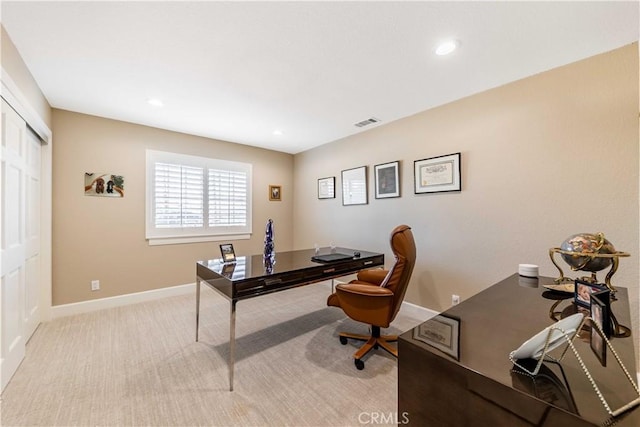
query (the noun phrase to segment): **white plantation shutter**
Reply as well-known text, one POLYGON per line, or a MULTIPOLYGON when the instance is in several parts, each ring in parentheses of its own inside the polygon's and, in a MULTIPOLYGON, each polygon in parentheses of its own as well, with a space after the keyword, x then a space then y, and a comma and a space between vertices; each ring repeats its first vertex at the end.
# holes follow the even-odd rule
POLYGON ((146 236, 150 244, 185 243, 184 239, 191 241, 221 240, 214 237, 235 238, 248 238, 247 233, 251 233, 251 164, 171 153, 147 150, 147 217, 146 236))
POLYGON ((247 223, 247 174, 243 172, 222 170, 218 169, 209 169, 209 212, 208 219, 210 227, 221 226, 245 226, 247 223))
POLYGON ((155 166, 155 205, 154 226, 158 228, 193 227, 202 227, 204 222, 204 170, 200 168, 162 163, 157 162, 155 166))

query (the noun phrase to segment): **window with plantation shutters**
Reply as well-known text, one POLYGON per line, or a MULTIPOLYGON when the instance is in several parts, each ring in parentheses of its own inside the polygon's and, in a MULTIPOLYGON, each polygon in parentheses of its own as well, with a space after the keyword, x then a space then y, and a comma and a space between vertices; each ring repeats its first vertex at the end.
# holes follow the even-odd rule
POLYGON ((209 227, 222 226, 245 226, 247 223, 247 174, 239 171, 231 171, 219 169, 208 169, 208 189, 209 193, 208 202, 209 207, 208 214, 209 227))
POLYGON ((155 174, 154 203, 155 207, 154 226, 158 228, 197 227, 202 227, 204 222, 204 185, 203 180, 204 172, 202 168, 157 162, 155 166, 155 174))
POLYGON ((147 150, 147 203, 146 236, 150 244, 162 244, 181 243, 214 240, 248 238, 251 231, 251 164, 151 150, 147 150))

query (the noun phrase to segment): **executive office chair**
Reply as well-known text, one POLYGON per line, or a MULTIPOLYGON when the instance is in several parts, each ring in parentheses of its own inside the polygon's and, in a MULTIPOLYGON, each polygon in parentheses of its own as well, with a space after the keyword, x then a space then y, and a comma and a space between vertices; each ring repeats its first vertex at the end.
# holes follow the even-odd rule
POLYGON ((397 358, 399 353, 388 343, 397 341, 398 336, 380 336, 380 328, 387 328, 394 319, 400 308, 415 264, 416 254, 416 248, 410 226, 405 225, 399 225, 391 233, 390 242, 396 261, 390 270, 365 270, 358 272, 357 279, 345 284, 337 284, 335 293, 331 294, 327 301, 327 306, 334 306, 342 308, 346 315, 354 320, 371 325, 371 335, 361 335, 343 332, 339 334, 341 344, 346 345, 349 338, 367 342, 354 354, 354 363, 358 370, 364 369, 364 363, 361 359, 372 349, 376 349, 380 346, 397 358))

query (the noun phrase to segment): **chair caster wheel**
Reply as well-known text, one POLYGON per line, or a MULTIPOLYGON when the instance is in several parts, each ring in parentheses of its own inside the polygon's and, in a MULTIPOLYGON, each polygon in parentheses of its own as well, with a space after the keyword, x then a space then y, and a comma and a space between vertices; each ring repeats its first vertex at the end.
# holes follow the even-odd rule
POLYGON ((342 345, 346 345, 348 341, 346 337, 340 336, 339 338, 340 342, 342 345))
POLYGON ((362 360, 358 359, 354 359, 354 363, 357 369, 359 370, 363 370, 364 368, 364 362, 362 360))
POLYGON ((376 345, 375 343, 374 348, 376 351, 379 347, 379 345, 377 344, 376 345))

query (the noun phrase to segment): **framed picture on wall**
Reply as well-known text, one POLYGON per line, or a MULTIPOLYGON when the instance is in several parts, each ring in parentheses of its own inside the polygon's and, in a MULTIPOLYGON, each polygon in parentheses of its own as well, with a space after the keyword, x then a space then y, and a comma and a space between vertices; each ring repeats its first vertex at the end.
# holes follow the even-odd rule
POLYGON ((269 188, 269 200, 272 201, 281 201, 281 186, 277 185, 270 185, 269 188))
POLYGON ((97 173, 85 172, 84 179, 84 194, 87 196, 112 197, 120 198, 124 196, 124 177, 121 175, 106 173, 97 173))
POLYGON ((318 179, 318 199, 328 199, 335 198, 335 177, 328 177, 324 178, 318 179))
POLYGON ((399 161, 395 161, 387 163, 374 166, 375 176, 375 199, 400 197, 399 166, 399 161))
POLYGON ((451 154, 414 161, 414 190, 415 194, 426 193, 449 192, 461 191, 461 153, 451 154))
POLYGON ((342 192, 343 204, 344 206, 351 205, 359 205, 368 203, 367 184, 367 167, 365 166, 355 168, 342 171, 342 192))

